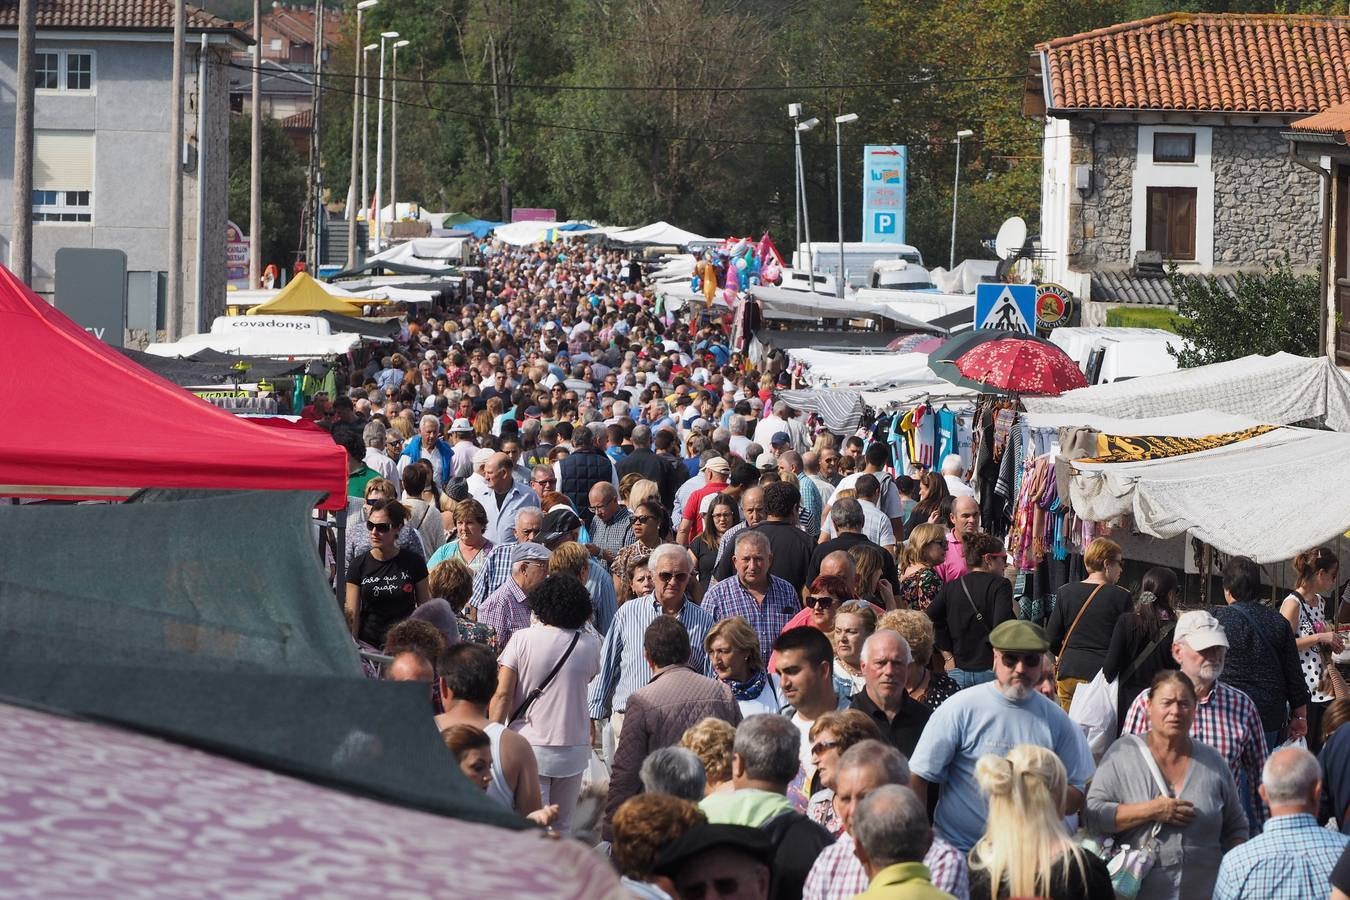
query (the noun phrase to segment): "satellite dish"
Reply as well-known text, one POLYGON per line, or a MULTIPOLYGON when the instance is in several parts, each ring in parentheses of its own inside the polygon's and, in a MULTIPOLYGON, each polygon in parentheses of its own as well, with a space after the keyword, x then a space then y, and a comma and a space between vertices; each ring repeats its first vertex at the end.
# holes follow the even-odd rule
POLYGON ((995 252, 998 257, 1005 260, 1010 259, 1022 249, 1026 241, 1027 235, 1027 227, 1025 221, 1020 217, 1015 216, 1008 219, 1001 225, 995 240, 995 252))

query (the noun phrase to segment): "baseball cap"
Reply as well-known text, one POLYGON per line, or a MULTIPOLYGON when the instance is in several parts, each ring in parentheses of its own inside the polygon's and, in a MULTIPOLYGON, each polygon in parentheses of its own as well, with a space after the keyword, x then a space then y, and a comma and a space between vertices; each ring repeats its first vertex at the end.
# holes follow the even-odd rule
POLYGON ((780 431, 773 434, 770 441, 771 445, 784 445, 790 443, 790 437, 787 432, 780 431))
POLYGON ((541 544, 533 542, 522 542, 514 545, 511 556, 512 565, 522 561, 540 561, 547 562, 551 555, 549 550, 541 544))
POLYGON ((761 470, 772 470, 777 468, 778 464, 777 458, 771 453, 766 451, 762 453, 756 458, 755 463, 756 467, 761 470))
POLYGON ((704 465, 705 470, 725 475, 729 473, 730 467, 728 462, 724 457, 718 456, 714 456, 707 461, 704 465))
POLYGON ((464 418, 456 418, 453 423, 450 430, 453 433, 472 433, 474 429, 469 421, 464 418))
POLYGON ((989 636, 989 642, 995 650, 1027 653, 1036 652, 1045 653, 1049 648, 1049 642, 1043 629, 1036 624, 1023 620, 1014 619, 1005 621, 993 629, 989 636))
POLYGON ((720 824, 700 824, 692 828, 662 850, 658 856, 653 871, 659 875, 674 876, 688 864, 707 852, 715 849, 724 848, 738 851, 766 866, 772 866, 774 850, 767 832, 762 829, 742 825, 720 824))
POLYGON ((1184 642, 1197 652, 1218 646, 1229 647, 1224 628, 1212 614, 1203 610, 1192 610, 1182 613, 1178 618, 1173 637, 1173 642, 1184 642))

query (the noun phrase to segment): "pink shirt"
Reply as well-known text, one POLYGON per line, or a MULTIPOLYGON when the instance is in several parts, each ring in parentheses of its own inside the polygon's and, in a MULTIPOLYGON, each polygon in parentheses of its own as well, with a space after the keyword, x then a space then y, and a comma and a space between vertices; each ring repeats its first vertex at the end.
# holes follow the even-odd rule
MULTIPOLYGON (((599 672, 601 661, 601 641, 593 631, 584 630, 566 663, 522 717, 508 725, 537 747, 573 747, 590 743, 590 715, 587 703, 587 685, 599 672)), ((541 683, 565 652, 572 639, 574 631, 536 624, 513 633, 498 661, 500 666, 514 670, 517 676, 517 683, 508 716, 524 701, 525 697, 541 683)))
POLYGON ((962 541, 950 530, 946 536, 947 544, 945 560, 934 569, 944 583, 951 582, 968 573, 969 569, 964 558, 964 549, 962 541))

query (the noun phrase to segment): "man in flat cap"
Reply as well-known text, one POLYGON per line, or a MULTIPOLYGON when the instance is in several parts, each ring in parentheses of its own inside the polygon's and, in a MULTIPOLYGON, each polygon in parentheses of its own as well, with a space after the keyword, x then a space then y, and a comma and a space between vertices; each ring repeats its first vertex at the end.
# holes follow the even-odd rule
POLYGON ((1013 746, 1030 743, 1053 750, 1066 767, 1069 785, 1066 814, 1079 810, 1087 783, 1094 771, 1093 755, 1080 729, 1057 704, 1036 691, 1049 641, 1041 627, 1024 620, 1005 620, 990 633, 995 680, 963 690, 944 702, 932 715, 910 759, 912 786, 919 797, 925 796, 929 782, 941 785, 934 821, 936 833, 963 852, 968 852, 982 835, 988 810, 975 778, 976 762, 985 754, 1005 755, 1013 746))

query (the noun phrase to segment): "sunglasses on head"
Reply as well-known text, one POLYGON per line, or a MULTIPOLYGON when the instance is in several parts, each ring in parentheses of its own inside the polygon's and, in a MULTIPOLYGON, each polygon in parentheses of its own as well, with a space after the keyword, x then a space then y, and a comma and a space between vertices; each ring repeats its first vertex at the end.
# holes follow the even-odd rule
POLYGON ((388 533, 393 527, 391 523, 376 523, 367 521, 366 526, 369 531, 376 532, 382 534, 388 533))
POLYGON ((1030 668, 1038 666, 1042 660, 1043 654, 1039 653, 1019 653, 1003 651, 999 651, 1005 665, 1012 669, 1020 663, 1026 667, 1030 668))
POLYGON ((826 608, 838 602, 837 599, 826 595, 819 596, 810 596, 804 599, 804 604, 809 608, 826 608))

